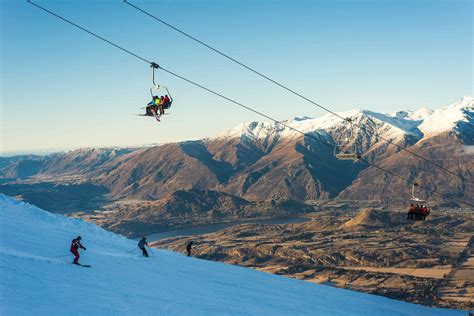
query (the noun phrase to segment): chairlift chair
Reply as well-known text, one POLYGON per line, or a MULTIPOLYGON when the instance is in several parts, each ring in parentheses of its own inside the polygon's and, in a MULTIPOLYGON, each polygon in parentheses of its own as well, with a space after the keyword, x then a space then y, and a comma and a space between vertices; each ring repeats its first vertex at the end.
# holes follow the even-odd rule
MULTIPOLYGON (((361 157, 362 156, 357 153, 357 149, 355 143, 353 144, 352 149, 353 150, 344 150, 346 151, 341 150, 341 146, 339 143, 335 142, 334 151, 334 155, 337 159, 342 160, 350 160, 354 161, 360 159, 361 157)), ((345 138, 345 142, 347 143, 351 140, 353 135, 354 125, 351 118, 346 118, 345 120, 351 124, 350 132, 349 136, 345 138)))
POLYGON ((414 220, 423 220, 423 222, 430 213, 430 210, 426 204, 426 201, 415 196, 415 187, 418 186, 418 183, 414 181, 412 184, 412 188, 411 197, 409 200, 411 204, 418 204, 419 206, 423 205, 426 209, 427 211, 428 212, 424 213, 420 211, 416 211, 412 213, 410 211, 408 214, 407 219, 414 220))
POLYGON ((153 62, 150 66, 151 66, 152 70, 152 80, 153 84, 150 90, 151 97, 167 94, 170 100, 169 105, 164 109, 168 109, 170 108, 173 101, 173 100, 172 96, 167 87, 162 85, 156 84, 155 79, 155 69, 159 69, 159 65, 153 62), (160 91, 164 92, 165 89, 166 93, 160 93, 160 91))

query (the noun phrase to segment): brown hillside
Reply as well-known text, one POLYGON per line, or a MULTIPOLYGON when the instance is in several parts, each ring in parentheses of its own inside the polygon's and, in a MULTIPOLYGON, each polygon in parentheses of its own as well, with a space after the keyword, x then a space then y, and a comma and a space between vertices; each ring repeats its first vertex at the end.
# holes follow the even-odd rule
POLYGON ((370 209, 364 209, 359 211, 357 215, 352 219, 340 226, 341 229, 346 230, 354 230, 370 228, 387 228, 392 227, 397 224, 392 215, 388 212, 378 210, 370 209))

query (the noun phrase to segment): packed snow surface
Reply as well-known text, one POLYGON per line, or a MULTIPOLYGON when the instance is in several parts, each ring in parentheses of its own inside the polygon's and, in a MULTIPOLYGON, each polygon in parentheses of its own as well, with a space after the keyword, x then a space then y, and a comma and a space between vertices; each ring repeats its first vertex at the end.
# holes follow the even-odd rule
POLYGON ((296 280, 230 265, 201 260, 164 250, 154 250, 151 258, 143 258, 136 247, 136 242, 104 230, 90 223, 49 213, 31 205, 0 195, 1 226, 0 261, 0 315, 238 315, 431 315, 465 315, 466 311, 458 311, 430 308, 376 296, 296 280), (90 269, 71 264, 72 256, 69 252, 70 241, 81 234, 83 245, 88 249, 82 252, 80 262, 91 265, 90 269))

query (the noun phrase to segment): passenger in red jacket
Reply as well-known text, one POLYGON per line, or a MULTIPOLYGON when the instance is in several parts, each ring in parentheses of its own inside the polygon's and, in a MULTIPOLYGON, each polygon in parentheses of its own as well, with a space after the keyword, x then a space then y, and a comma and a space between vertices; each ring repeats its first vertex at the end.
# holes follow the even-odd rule
POLYGON ((79 261, 78 263, 80 256, 78 250, 80 248, 81 248, 85 250, 87 249, 80 243, 81 237, 81 236, 76 237, 78 238, 73 239, 71 245, 70 250, 74 255, 75 256, 73 264, 79 264, 79 261))
POLYGON ((426 206, 422 205, 421 207, 421 211, 422 215, 426 216, 428 214, 428 210, 426 206))
POLYGON ((169 109, 171 105, 171 101, 168 95, 164 95, 162 103, 163 109, 169 109))

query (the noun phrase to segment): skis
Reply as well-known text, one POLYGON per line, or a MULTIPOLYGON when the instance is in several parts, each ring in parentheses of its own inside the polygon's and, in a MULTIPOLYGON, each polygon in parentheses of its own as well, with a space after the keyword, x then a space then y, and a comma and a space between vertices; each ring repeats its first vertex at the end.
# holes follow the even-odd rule
POLYGON ((155 118, 158 122, 162 122, 160 120, 160 115, 156 113, 157 112, 153 109, 151 109, 151 112, 155 118))
POLYGON ((161 122, 160 118, 161 118, 162 115, 168 115, 171 113, 165 113, 161 114, 161 115, 157 113, 154 109, 150 109, 150 111, 152 114, 153 115, 143 114, 137 114, 138 116, 153 117, 159 122, 161 122))
POLYGON ((73 264, 83 267, 87 267, 88 268, 92 266, 90 265, 82 264, 78 263, 73 263, 73 264))
MULTIPOLYGON (((141 114, 136 114, 137 116, 148 117, 153 117, 153 115, 141 114)), ((160 117, 164 115, 171 115, 171 113, 163 113, 165 114, 161 114, 160 117)))

